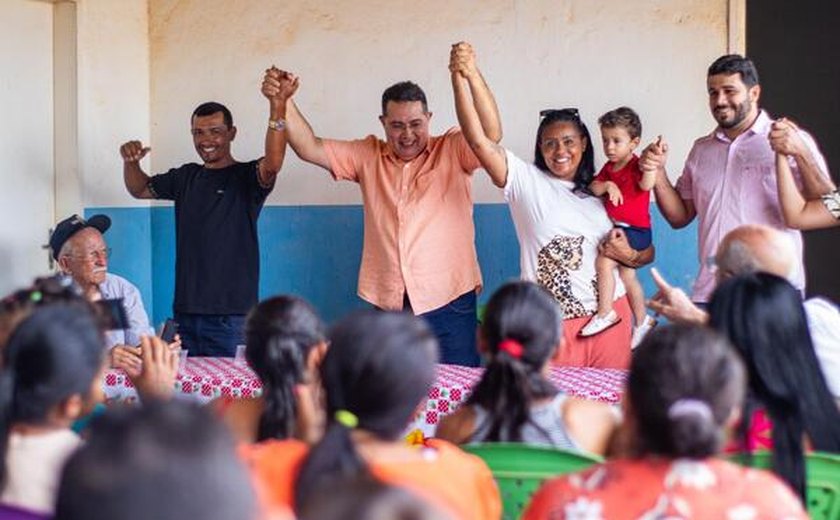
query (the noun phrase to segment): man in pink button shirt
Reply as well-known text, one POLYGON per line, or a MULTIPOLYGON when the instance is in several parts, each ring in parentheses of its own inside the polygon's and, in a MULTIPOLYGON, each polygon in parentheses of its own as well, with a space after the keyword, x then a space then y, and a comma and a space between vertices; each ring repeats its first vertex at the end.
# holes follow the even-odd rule
MULTIPOLYGON (((362 193, 364 212, 364 241, 358 288, 359 296, 377 307, 387 310, 408 310, 427 319, 439 340, 442 363, 477 366, 480 360, 476 347, 476 292, 483 286, 475 248, 470 175, 480 164, 458 128, 453 128, 438 136, 429 136, 429 125, 431 117, 424 92, 417 84, 406 81, 390 86, 382 95, 380 122, 385 132, 386 141, 370 135, 362 139, 347 141, 324 139, 316 135, 293 101, 288 102, 286 129, 290 145, 301 159, 328 170, 336 180, 348 180, 358 183, 362 193)), ((482 114, 482 124, 497 143, 501 137, 501 128, 495 102, 491 100, 492 112, 482 114)), ((298 81, 294 75, 285 72, 282 81, 298 81)), ((484 82, 479 73, 472 80, 484 82)))
POLYGON ((812 137, 785 119, 773 121, 764 110, 759 109, 760 86, 755 66, 749 59, 738 55, 726 55, 717 59, 708 69, 707 82, 710 112, 719 125, 712 133, 695 141, 676 186, 672 186, 665 172, 667 144, 652 144, 642 155, 642 168, 655 167, 658 171, 655 193, 660 212, 674 229, 686 226, 697 216, 699 220, 698 230, 700 271, 694 284, 692 298, 695 302, 704 303, 708 301, 715 284, 714 259, 719 243, 729 231, 744 224, 764 224, 789 234, 796 245, 797 259, 795 270, 790 279, 800 290, 804 289, 805 280, 802 259, 802 239, 800 233, 787 227, 783 219, 777 195, 775 168, 775 153, 785 154, 807 199, 817 199, 834 188, 827 175, 826 163, 812 137))

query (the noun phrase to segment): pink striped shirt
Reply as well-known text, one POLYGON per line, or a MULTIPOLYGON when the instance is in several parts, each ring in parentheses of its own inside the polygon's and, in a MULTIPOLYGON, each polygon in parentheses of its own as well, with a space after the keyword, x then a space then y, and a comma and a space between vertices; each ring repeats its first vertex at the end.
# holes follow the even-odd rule
MULTIPOLYGON (((775 155, 769 145, 768 136, 772 121, 763 109, 750 129, 731 140, 718 128, 709 135, 698 139, 689 153, 682 175, 677 182, 676 189, 684 200, 692 200, 699 220, 698 231, 700 271, 694 284, 692 300, 707 303, 715 286, 714 259, 719 243, 730 230, 745 224, 763 224, 780 230, 792 237, 799 259, 791 280, 798 289, 804 290, 805 283, 804 268, 802 261, 803 246, 800 232, 787 228, 784 223, 778 199, 775 169, 775 155)), ((807 132, 801 131, 801 135, 825 175, 828 170, 825 161, 814 140, 807 132)), ((791 162, 794 178, 801 184, 798 168, 791 162)))

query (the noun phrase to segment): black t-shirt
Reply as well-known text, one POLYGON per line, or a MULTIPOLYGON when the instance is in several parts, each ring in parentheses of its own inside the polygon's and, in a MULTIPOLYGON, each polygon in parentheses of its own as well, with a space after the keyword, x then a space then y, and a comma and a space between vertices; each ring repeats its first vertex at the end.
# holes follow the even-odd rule
POLYGON ((176 269, 174 307, 175 312, 201 314, 245 314, 257 303, 259 274, 259 248, 257 230, 257 219, 271 188, 260 187, 258 175, 258 160, 237 164, 221 169, 205 169, 202 165, 190 163, 151 178, 150 187, 156 198, 175 201, 176 245, 176 269))

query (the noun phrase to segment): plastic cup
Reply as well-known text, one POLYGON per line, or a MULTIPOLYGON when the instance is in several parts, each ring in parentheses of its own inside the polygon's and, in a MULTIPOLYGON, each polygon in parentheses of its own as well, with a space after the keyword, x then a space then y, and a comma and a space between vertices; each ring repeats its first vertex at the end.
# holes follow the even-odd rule
POLYGON ((246 349, 246 345, 242 344, 243 345, 237 345, 234 359, 234 363, 243 365, 246 364, 246 358, 245 353, 246 349))
POLYGON ((179 372, 183 372, 185 369, 187 362, 188 354, 188 350, 183 348, 182 347, 179 351, 179 372))

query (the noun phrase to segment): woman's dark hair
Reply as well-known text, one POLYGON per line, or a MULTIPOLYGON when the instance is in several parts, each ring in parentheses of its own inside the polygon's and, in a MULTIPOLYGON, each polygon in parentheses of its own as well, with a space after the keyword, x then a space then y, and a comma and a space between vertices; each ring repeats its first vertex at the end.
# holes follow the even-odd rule
MULTIPOLYGON (((67 303, 72 302, 82 306, 89 306, 80 288, 69 275, 57 274, 52 276, 36 278, 32 286, 15 291, 0 300, 0 350, 4 346, 16 326, 33 312, 37 308, 47 305, 63 302, 67 303)), ((104 328, 104 322, 99 325, 104 328)), ((89 307, 94 310, 93 306, 89 307)))
POLYGON ((297 477, 294 502, 299 505, 331 478, 364 474, 369 472, 356 450, 350 436, 351 428, 357 427, 387 441, 396 441, 407 426, 419 403, 426 397, 435 377, 435 365, 437 358, 437 341, 424 320, 410 314, 367 310, 351 314, 337 323, 329 332, 330 346, 321 367, 321 377, 326 396, 327 427, 323 439, 312 448, 297 477), (357 424, 348 426, 347 420, 339 422, 337 412, 345 416, 351 413, 357 424))
POLYGON ((746 442, 754 410, 764 409, 772 422, 773 460, 774 471, 785 480, 804 498, 805 488, 805 465, 803 453, 803 435, 809 439, 814 450, 840 452, 840 413, 823 377, 813 346, 800 293, 785 279, 766 273, 752 273, 728 279, 719 285, 713 295, 709 307, 711 326, 727 335, 744 360, 748 374, 748 393, 738 434, 746 442))
POLYGON ((337 478, 324 487, 321 493, 313 497, 300 508, 299 519, 305 520, 448 520, 452 517, 437 510, 423 500, 404 489, 383 483, 368 475, 362 475, 353 477, 337 478))
POLYGON ((506 284, 497 290, 489 300, 481 327, 481 331, 489 359, 482 377, 467 401, 467 405, 478 405, 487 411, 488 430, 487 441, 521 441, 521 428, 529 421, 531 402, 556 395, 557 389, 544 378, 541 371, 558 346, 562 336, 562 315, 553 297, 537 284, 525 281, 517 281, 506 284), (516 352, 517 344, 522 352, 516 352))
POLYGON ((164 402, 152 401, 140 407, 125 407, 111 410, 93 421, 89 441, 72 455, 64 467, 57 497, 55 520, 170 520, 191 519, 214 520, 252 520, 257 510, 256 500, 247 471, 236 455, 233 438, 227 428, 205 409, 194 404, 175 401, 164 402))
POLYGON ((550 125, 560 122, 568 122, 573 124, 582 138, 585 138, 586 145, 574 177, 575 190, 586 190, 594 177, 595 170, 594 161, 594 147, 589 131, 585 124, 581 119, 577 109, 563 109, 559 110, 545 110, 541 112, 542 118, 536 134, 534 165, 539 169, 550 174, 550 169, 546 163, 541 150, 541 145, 543 133, 550 125))
POLYGON ((681 325, 654 328, 634 352, 627 387, 628 395, 636 426, 637 455, 657 455, 673 458, 705 458, 720 452, 724 439, 724 425, 741 403, 744 395, 744 368, 725 337, 705 327, 681 325))
POLYGON ((88 308, 68 303, 57 303, 36 310, 15 329, 3 353, 4 361, 0 376, 0 490, 5 485, 7 474, 5 462, 10 430, 15 423, 44 424, 55 406, 76 394, 87 395, 95 378, 102 366, 105 348, 102 337, 92 314, 88 308))
POLYGON ((307 359, 312 347, 325 340, 323 325, 315 310, 304 300, 291 296, 277 296, 259 303, 249 314, 245 328, 247 362, 256 373, 263 384, 265 405, 259 421, 257 441, 273 438, 284 439, 294 435, 298 410, 295 397, 295 386, 306 382, 307 359))

